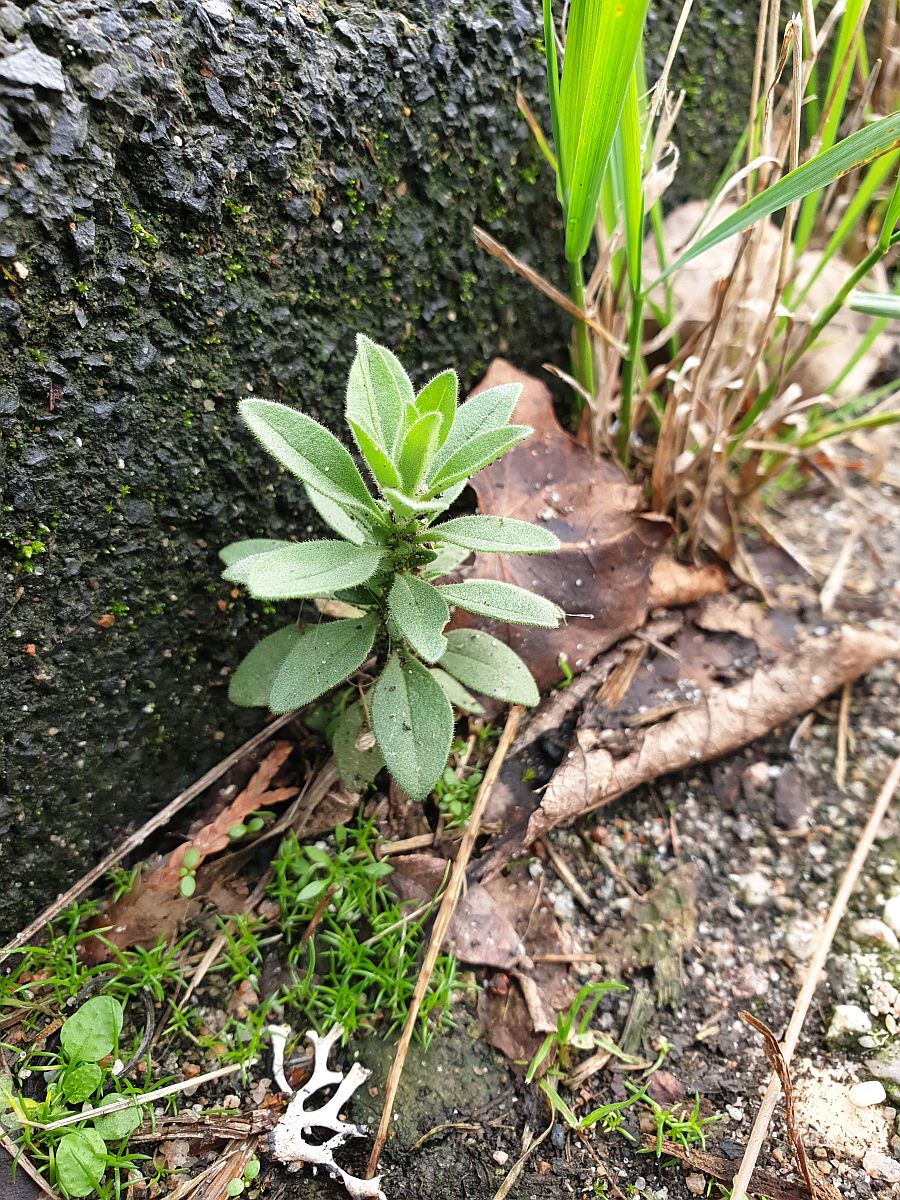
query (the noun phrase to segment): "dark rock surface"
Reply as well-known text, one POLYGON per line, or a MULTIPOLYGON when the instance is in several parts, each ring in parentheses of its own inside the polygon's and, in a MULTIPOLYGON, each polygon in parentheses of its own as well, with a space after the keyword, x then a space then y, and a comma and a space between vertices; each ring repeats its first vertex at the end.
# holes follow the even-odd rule
MULTIPOLYGON (((515 79, 535 98, 543 87, 533 0, 395 0, 390 6, 313 0, 0 0, 0 470, 5 484, 0 528, 4 615, 2 697, 5 779, 0 791, 0 932, 10 932, 74 878, 117 836, 259 725, 260 716, 229 708, 225 674, 273 617, 232 594, 218 580, 216 548, 234 537, 304 532, 309 520, 296 488, 258 452, 236 421, 235 400, 250 392, 299 403, 334 425, 356 328, 392 345, 420 378, 453 363, 468 383, 498 351, 530 367, 561 356, 565 327, 550 307, 472 246, 469 226, 478 220, 557 279, 559 237, 553 190, 514 106, 515 79)), ((658 17, 652 40, 662 46, 665 21, 658 17)))

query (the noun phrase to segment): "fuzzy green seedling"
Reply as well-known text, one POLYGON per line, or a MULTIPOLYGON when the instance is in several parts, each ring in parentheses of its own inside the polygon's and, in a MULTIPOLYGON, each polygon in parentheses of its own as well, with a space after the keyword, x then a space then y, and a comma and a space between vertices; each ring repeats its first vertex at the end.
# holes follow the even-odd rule
POLYGON ((529 426, 509 424, 521 388, 515 383, 486 389, 458 406, 458 379, 452 370, 442 372, 417 392, 393 353, 359 334, 346 394, 345 419, 374 486, 373 493, 346 447, 312 418, 285 405, 255 398, 242 401, 239 409, 248 427, 280 463, 304 483, 310 502, 338 537, 301 542, 253 539, 232 543, 221 551, 226 581, 245 585, 253 597, 266 601, 318 599, 343 602, 346 616, 285 625, 251 650, 232 676, 229 693, 233 703, 287 712, 313 702, 374 659, 377 677, 369 692, 343 712, 333 738, 338 767, 348 785, 370 778, 384 765, 410 798, 425 799, 441 776, 448 760, 454 725, 453 706, 477 712, 477 702, 468 689, 514 704, 535 705, 540 695, 527 666, 508 646, 486 633, 468 629, 446 630, 452 607, 504 621, 553 629, 564 614, 554 603, 523 588, 490 580, 439 581, 471 552, 533 554, 557 550, 558 539, 547 529, 520 520, 480 515, 439 520, 472 476, 531 434, 529 426))

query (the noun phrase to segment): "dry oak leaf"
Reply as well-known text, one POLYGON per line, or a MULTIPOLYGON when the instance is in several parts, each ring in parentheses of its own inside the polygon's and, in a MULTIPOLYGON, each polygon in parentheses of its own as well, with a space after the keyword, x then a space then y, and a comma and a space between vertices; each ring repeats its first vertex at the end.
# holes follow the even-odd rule
POLYGON ((562 544, 559 552, 541 555, 505 555, 477 553, 465 577, 498 580, 525 587, 549 598, 571 615, 555 631, 490 621, 457 611, 452 624, 482 627, 509 644, 529 665, 542 691, 560 679, 559 655, 565 655, 574 671, 586 667, 598 654, 643 625, 647 614, 651 572, 671 534, 669 522, 655 514, 642 513, 642 489, 627 482, 617 465, 595 456, 560 427, 554 413, 550 393, 542 382, 496 358, 474 392, 505 383, 520 383, 523 389, 512 419, 534 427, 534 434, 473 478, 471 484, 482 512, 526 520, 553 531, 562 544))

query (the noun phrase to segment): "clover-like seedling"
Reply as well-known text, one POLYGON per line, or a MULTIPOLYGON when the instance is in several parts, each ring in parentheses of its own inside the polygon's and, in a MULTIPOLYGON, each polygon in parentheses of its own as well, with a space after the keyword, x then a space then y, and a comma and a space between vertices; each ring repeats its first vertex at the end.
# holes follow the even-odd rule
POLYGON ((303 482, 311 504, 339 537, 298 543, 260 539, 238 541, 221 550, 225 580, 246 585, 251 595, 265 601, 325 599, 344 603, 344 615, 290 623, 261 641, 243 660, 232 677, 229 694, 234 703, 285 712, 307 705, 349 678, 371 658, 379 675, 368 692, 342 712, 332 740, 341 775, 350 787, 364 786, 384 765, 409 797, 427 797, 447 763, 454 723, 452 704, 469 712, 481 709, 472 691, 515 704, 535 705, 540 695, 526 664, 504 643, 480 630, 462 628, 444 632, 454 606, 499 621, 554 628, 564 613, 555 603, 509 583, 482 580, 439 582, 472 552, 535 554, 559 548, 551 531, 513 518, 474 515, 438 520, 474 475, 532 433, 528 426, 508 424, 521 389, 517 383, 491 387, 457 406, 458 380, 453 369, 441 372, 418 392, 394 354, 359 334, 346 394, 346 421, 377 492, 373 494, 346 447, 312 418, 287 406, 257 398, 241 401, 240 411, 250 429, 279 462, 303 482))

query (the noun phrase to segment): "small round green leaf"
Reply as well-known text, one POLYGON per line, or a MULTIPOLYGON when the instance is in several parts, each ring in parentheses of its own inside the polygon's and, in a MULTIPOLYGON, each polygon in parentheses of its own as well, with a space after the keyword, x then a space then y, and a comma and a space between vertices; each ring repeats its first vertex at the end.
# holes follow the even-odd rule
POLYGON ((257 706, 268 706, 273 684, 291 650, 296 646, 302 635, 294 623, 262 639, 242 660, 232 677, 229 688, 229 698, 233 704, 246 707, 257 706))
MULTIPOLYGON (((119 1141, 127 1137, 139 1127, 143 1120, 142 1111, 138 1105, 96 1118, 92 1126, 106 1142, 119 1141)), ((108 1101, 115 1097, 106 1097, 108 1101)))
POLYGON ((537 705, 540 698, 534 679, 523 661, 510 647, 483 631, 468 629, 459 629, 448 632, 448 648, 438 665, 468 687, 479 693, 509 702, 529 706, 537 705))
POLYGON ((180 879, 179 884, 179 893, 185 898, 189 898, 193 897, 196 891, 196 880, 193 874, 187 874, 180 879))
POLYGON ((57 1146, 55 1163, 57 1179, 60 1186, 69 1196, 78 1198, 93 1195, 106 1169, 106 1148, 103 1139, 94 1129, 84 1129, 64 1134, 57 1146))
POLYGON ((377 615, 370 614, 362 618, 342 619, 324 623, 305 630, 285 660, 273 683, 269 703, 273 712, 286 712, 311 702, 344 680, 362 665, 372 648, 378 624, 377 615))
POLYGON ((373 730, 389 771, 401 788, 413 799, 423 800, 431 791, 447 763, 454 723, 450 704, 437 682, 421 663, 411 657, 404 661, 394 652, 372 690, 371 710, 373 730))
POLYGON ((74 1105, 80 1105, 94 1094, 102 1082, 103 1074, 97 1063, 84 1061, 69 1067, 62 1076, 60 1083, 62 1092, 67 1102, 74 1105))
POLYGON ((63 1023, 60 1034, 61 1045, 72 1062, 96 1062, 115 1051, 123 1022, 123 1009, 118 1000, 108 996, 98 996, 89 999, 63 1023))
POLYGON ((437 589, 446 602, 471 612, 508 623, 523 624, 554 629, 565 614, 561 608, 545 598, 515 585, 493 580, 466 580, 459 583, 439 585, 437 589))

